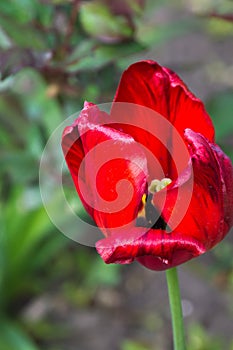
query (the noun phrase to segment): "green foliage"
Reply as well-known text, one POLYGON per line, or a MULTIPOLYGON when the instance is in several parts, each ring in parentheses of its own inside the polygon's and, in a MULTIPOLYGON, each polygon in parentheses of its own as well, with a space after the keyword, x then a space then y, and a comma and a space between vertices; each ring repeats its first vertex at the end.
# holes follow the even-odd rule
POLYGON ((220 18, 211 18, 207 23, 207 28, 212 35, 216 35, 220 37, 225 37, 223 36, 229 35, 233 36, 233 23, 232 23, 220 18))
POLYGON ((229 91, 215 96, 208 101, 207 105, 207 109, 213 120, 214 124, 216 128, 216 137, 220 140, 225 137, 226 137, 232 133, 233 129, 233 120, 232 116, 233 106, 233 101, 232 97, 233 95, 233 91, 229 91))
POLYGON ((98 46, 94 40, 88 40, 80 43, 70 57, 68 58, 66 70, 71 73, 83 71, 94 71, 98 69, 102 68, 108 64, 115 62, 116 57, 121 58, 127 57, 128 55, 133 54, 140 51, 143 48, 140 44, 132 42, 133 43, 124 43, 112 45, 106 45, 98 46), (87 55, 91 51, 93 55, 87 55))
POLYGON ((111 13, 110 9, 104 3, 98 2, 87 2, 83 3, 80 9, 80 20, 82 24, 85 31, 90 35, 101 39, 105 41, 115 42, 123 38, 126 38, 132 36, 133 31, 129 24, 126 17, 122 16, 117 16, 111 13))
POLYGON ((15 0, 11 0, 6 3, 7 2, 1 2, 0 7, 0 11, 2 16, 7 16, 13 18, 15 21, 21 23, 19 24, 24 24, 29 22, 35 17, 35 13, 37 4, 37 0, 23 0, 19 2, 19 1, 15 0), (24 11, 26 7, 27 11, 24 11))
POLYGON ((216 272, 217 271, 222 272, 226 271, 230 272, 233 271, 233 263, 232 258, 233 250, 233 246, 228 243, 224 241, 217 247, 217 248, 213 250, 213 253, 216 259, 216 264, 215 262, 214 268, 215 274, 216 272))
POLYGON ((207 103, 207 109, 213 120, 214 126, 215 124, 217 142, 221 144, 221 145, 225 151, 231 158, 233 161, 232 133, 233 135, 233 120, 232 116, 233 106, 233 100, 232 96, 233 92, 231 90, 224 93, 219 94, 210 99, 207 103))
POLYGON ((84 283, 88 286, 92 287, 100 285, 107 286, 117 286, 119 283, 121 278, 120 271, 120 265, 116 265, 114 264, 110 265, 106 265, 99 256, 95 258, 97 259, 93 259, 92 264, 89 271, 84 283))
POLYGON ((190 327, 188 333, 188 350, 210 350, 208 349, 215 350, 223 349, 227 348, 224 345, 224 341, 213 336, 214 337, 207 335, 207 334, 205 330, 199 325, 195 324, 190 327))
POLYGON ((149 350, 152 348, 145 346, 147 345, 144 345, 139 342, 131 340, 125 340, 122 345, 121 350, 149 350))
POLYGON ((13 322, 6 319, 1 319, 0 317, 0 337, 1 341, 0 348, 6 350, 39 350, 37 346, 36 346, 19 326, 13 322))
POLYGON ((12 24, 11 18, 5 17, 0 16, 1 24, 1 25, 3 29, 9 37, 13 40, 15 44, 21 46, 19 47, 25 48, 29 47, 35 49, 41 49, 45 47, 41 34, 39 33, 33 28, 29 30, 29 26, 23 26, 25 25, 20 23, 22 22, 17 20, 12 24))
POLYGON ((1 214, 0 219, 2 231, 1 232, 1 237, 0 255, 1 259, 0 300, 1 310, 9 310, 13 301, 26 295, 31 295, 41 288, 39 281, 34 277, 34 273, 46 268, 47 264, 53 257, 67 242, 64 236, 58 234, 52 233, 53 227, 41 203, 38 203, 39 193, 35 193, 35 191, 27 192, 20 189, 15 189, 1 208, 1 214), (32 278, 34 282, 31 282, 32 278))
MULTIPOLYGON (((13 94, 20 100, 22 111, 21 113, 27 117, 28 121, 36 122, 43 126, 45 134, 44 136, 49 137, 56 128, 62 121, 64 117, 57 101, 49 96, 48 86, 41 75, 36 71, 29 68, 23 70, 16 75, 14 81, 14 85, 12 89, 13 94)), ((30 147, 33 135, 29 141, 28 150, 30 147)), ((31 130, 27 133, 31 135, 31 130)), ((41 149, 38 155, 41 155, 41 149)))
POLYGON ((4 174, 8 176, 14 183, 21 184, 26 184, 36 179, 38 175, 38 167, 46 138, 49 137, 56 127, 62 120, 61 112, 57 103, 47 95, 47 87, 42 77, 36 71, 29 69, 24 69, 12 78, 12 88, 4 92, 0 98, 0 119, 3 125, 0 132, 1 136, 0 142, 1 148, 1 153, 0 164, 1 168, 0 177, 4 174))
POLYGON ((145 47, 153 50, 160 46, 185 33, 191 32, 195 25, 195 17, 191 20, 183 19, 177 21, 176 19, 171 19, 168 21, 165 20, 161 22, 160 15, 161 7, 165 7, 169 5, 169 1, 156 1, 150 0, 145 3, 145 9, 142 16, 136 19, 135 38, 136 41, 145 47))

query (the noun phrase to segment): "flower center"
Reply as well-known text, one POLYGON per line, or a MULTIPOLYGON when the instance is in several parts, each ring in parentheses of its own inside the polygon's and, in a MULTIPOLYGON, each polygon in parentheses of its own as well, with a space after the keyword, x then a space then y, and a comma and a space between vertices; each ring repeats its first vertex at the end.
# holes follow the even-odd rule
POLYGON ((148 188, 148 191, 153 194, 154 193, 158 192, 170 184, 173 181, 169 178, 164 178, 161 180, 155 179, 151 181, 151 183, 148 188))
POLYGON ((164 178, 161 180, 155 179, 151 181, 150 185, 148 187, 148 194, 144 194, 142 198, 142 208, 138 215, 137 221, 136 225, 139 226, 146 227, 154 229, 160 229, 164 230, 167 228, 167 224, 163 218, 159 214, 152 201, 154 193, 158 192, 163 189, 171 183, 173 181, 169 178, 164 178))

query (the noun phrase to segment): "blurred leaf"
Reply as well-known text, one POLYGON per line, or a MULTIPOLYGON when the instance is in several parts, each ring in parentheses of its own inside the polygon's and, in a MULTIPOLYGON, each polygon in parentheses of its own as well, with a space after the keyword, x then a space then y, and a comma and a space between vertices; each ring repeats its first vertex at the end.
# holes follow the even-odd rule
MULTIPOLYGON (((17 150, 19 150, 19 145, 22 146, 24 141, 24 134, 20 131, 24 130, 25 131, 27 127, 27 123, 26 119, 22 115, 22 109, 20 108, 19 101, 11 94, 7 93, 0 96, 0 113, 1 127, 7 135, 7 138, 12 141, 7 145, 9 150, 15 149, 15 146, 17 146, 17 150)), ((12 80, 13 84, 15 81, 13 78, 12 80)), ((1 139, 0 142, 1 144, 1 139)), ((2 152, 2 147, 1 150, 2 152)))
POLYGON ((98 85, 94 83, 92 85, 91 83, 87 85, 85 90, 83 92, 83 96, 85 96, 87 101, 93 101, 93 102, 98 100, 99 94, 99 89, 98 85))
POLYGON ((223 241, 212 251, 214 256, 216 257, 216 262, 214 268, 215 266, 215 271, 227 271, 225 270, 233 271, 233 259, 231 258, 233 255, 233 246, 231 245, 227 242, 223 241))
POLYGON ((86 279, 85 282, 88 285, 94 286, 99 285, 115 286, 119 284, 121 276, 120 274, 121 266, 116 264, 107 265, 98 257, 97 256, 94 262, 92 260, 92 266, 91 266, 86 279))
POLYGON ((209 336, 206 332, 201 326, 202 325, 196 325, 194 324, 189 327, 188 334, 188 344, 187 349, 190 350, 214 350, 225 349, 225 347, 222 341, 216 337, 209 336))
POLYGON ((41 133, 37 125, 33 124, 31 125, 30 125, 27 131, 26 138, 25 136, 27 143, 27 149, 30 150, 30 154, 36 159, 40 159, 41 156, 44 148, 44 142, 43 142, 41 133))
MULTIPOLYGON (((37 9, 35 19, 40 26, 42 26, 43 29, 45 29, 45 34, 46 32, 46 28, 50 29, 52 23, 51 19, 54 18, 56 9, 56 7, 52 6, 51 1, 48 1, 48 4, 41 4, 41 0, 37 2, 36 11, 37 9)), ((68 1, 66 0, 65 0, 66 2, 68 1)))
POLYGON ((82 58, 84 58, 92 53, 95 48, 98 47, 98 44, 96 40, 94 39, 86 39, 79 42, 79 43, 73 50, 71 54, 70 54, 68 58, 68 62, 73 63, 71 62, 76 61, 82 58))
POLYGON ((47 137, 49 137, 58 125, 62 122, 64 118, 60 109, 60 107, 56 99, 49 96, 48 91, 48 87, 42 76, 36 71, 28 68, 23 70, 16 75, 15 80, 14 88, 13 90, 17 95, 22 105, 29 120, 36 120, 41 123, 45 128, 47 133, 47 137))
POLYGON ((2 16, 0 12, 0 20, 1 26, 7 34, 9 37, 14 43, 14 44, 19 46, 22 48, 45 49, 46 45, 44 40, 40 32, 35 29, 31 26, 23 25, 15 21, 11 18, 7 18, 2 16))
POLYGON ((233 100, 232 96, 233 96, 231 91, 229 91, 215 96, 208 101, 207 100, 206 107, 208 112, 213 120, 216 130, 216 136, 218 141, 230 134, 233 134, 233 120, 232 116, 233 108, 233 100))
MULTIPOLYGON (((46 243, 44 242, 43 241, 43 245, 40 245, 40 249, 34 254, 33 259, 31 265, 31 270, 34 271, 45 268, 47 271, 47 268, 51 261, 62 251, 64 251, 65 247, 70 243, 70 240, 64 235, 60 232, 59 232, 55 230, 54 231, 50 233, 50 236, 46 243)), ((56 273, 52 267, 52 275, 56 274, 56 273)), ((60 273, 61 276, 64 272, 63 269, 60 273)))
POLYGON ((76 59, 73 55, 73 62, 68 62, 66 70, 69 72, 75 72, 82 71, 95 70, 99 69, 108 64, 112 62, 116 62, 120 57, 124 57, 131 54, 142 50, 142 46, 139 44, 131 42, 133 43, 110 45, 104 45, 94 48, 93 45, 93 50, 91 54, 82 56, 77 47, 77 54, 76 59))
POLYGON ((133 31, 126 17, 112 14, 109 8, 106 4, 105 4, 98 1, 94 2, 87 2, 82 4, 80 8, 80 20, 82 24, 84 29, 89 35, 99 39, 105 42, 117 42, 125 38, 132 36, 133 31))
POLYGON ((109 63, 113 60, 113 57, 107 57, 103 51, 102 52, 102 48, 96 48, 98 49, 94 50, 92 54, 81 59, 73 63, 67 65, 66 70, 71 73, 73 72, 77 72, 85 70, 93 70, 93 71, 101 68, 105 65, 109 63))
POLYGON ((137 30, 135 36, 137 41, 141 44, 149 46, 154 45, 158 45, 163 44, 167 41, 172 39, 175 37, 179 36, 184 33, 186 33, 192 29, 192 21, 182 20, 184 21, 166 23, 164 24, 158 23, 153 19, 145 19, 145 22, 140 21, 140 22, 137 26, 137 30), (153 23, 150 22, 153 21, 153 23))
POLYGON ((18 22, 20 24, 24 24, 30 21, 35 17, 35 13, 37 1, 35 0, 19 0, 21 1, 15 0, 8 0, 7 2, 3 1, 0 2, 0 11, 1 15, 7 16, 11 17, 14 21, 14 22, 18 22), (24 10, 27 9, 26 11, 24 10))
POLYGON ((11 43, 10 39, 2 29, 0 26, 0 48, 7 49, 10 47, 12 43, 11 43))
MULTIPOLYGON (((36 321, 30 322, 30 318, 27 323, 27 328, 32 335, 37 339, 39 338, 43 339, 43 343, 44 341, 48 341, 49 343, 54 340, 57 342, 66 340, 69 336, 69 331, 65 325, 64 327, 64 323, 59 324, 54 322, 52 322, 49 320, 44 320, 44 319, 36 321)), ((53 347, 49 347, 49 349, 47 348, 45 349, 52 350, 61 350, 61 348, 53 347)))
POLYGON ((13 86, 13 80, 14 80, 13 76, 10 76, 4 79, 2 79, 1 73, 0 75, 0 92, 2 92, 9 89, 13 86))
POLYGON ((230 0, 223 0, 219 1, 213 0, 188 0, 188 3, 191 8, 195 13, 202 14, 207 14, 214 12, 222 14, 232 13, 233 12, 233 8, 232 1, 230 0))
POLYGON ((219 36, 224 36, 233 35, 233 19, 231 23, 231 21, 225 21, 227 20, 220 18, 216 18, 214 17, 209 19, 206 21, 207 29, 211 34, 219 36))
POLYGON ((1 338, 0 349, 3 350, 39 350, 35 344, 33 344, 32 340, 24 333, 22 329, 19 328, 19 326, 12 322, 5 319, 0 319, 0 340, 1 338))
MULTIPOLYGON (((34 206, 27 202, 28 198, 23 196, 24 192, 20 189, 10 195, 10 197, 1 209, 0 221, 1 227, 1 232, 0 241, 1 239, 0 252, 2 274, 0 280, 0 301, 2 309, 6 309, 10 306, 13 299, 19 297, 24 293, 32 293, 36 287, 36 277, 34 273, 47 266, 48 262, 70 241, 60 234, 54 229, 42 204, 34 206), (30 282, 33 275, 34 284, 30 282)), ((36 195, 35 191, 34 196, 40 196, 39 189, 36 195)))
POLYGON ((137 341, 129 340, 125 340, 122 345, 121 350, 150 350, 150 347, 148 347, 145 345, 144 345, 137 341))
POLYGON ((38 176, 38 164, 32 156, 26 151, 20 151, 20 150, 16 152, 7 152, 1 153, 1 157, 0 162, 1 173, 5 172, 9 176, 10 176, 14 183, 24 184, 38 176))

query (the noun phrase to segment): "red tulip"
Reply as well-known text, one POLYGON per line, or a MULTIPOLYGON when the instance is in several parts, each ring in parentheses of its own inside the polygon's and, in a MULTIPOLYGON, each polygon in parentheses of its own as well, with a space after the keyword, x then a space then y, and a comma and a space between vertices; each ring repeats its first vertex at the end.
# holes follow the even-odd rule
POLYGON ((118 87, 110 115, 99 110, 97 106, 86 102, 80 115, 71 126, 65 129, 62 138, 62 148, 76 188, 85 208, 106 237, 96 243, 97 250, 106 263, 130 263, 136 260, 152 270, 164 270, 181 264, 207 251, 223 239, 232 226, 233 220, 233 168, 230 160, 215 143, 213 125, 201 101, 194 96, 176 74, 152 61, 142 61, 132 65, 124 72, 118 87))

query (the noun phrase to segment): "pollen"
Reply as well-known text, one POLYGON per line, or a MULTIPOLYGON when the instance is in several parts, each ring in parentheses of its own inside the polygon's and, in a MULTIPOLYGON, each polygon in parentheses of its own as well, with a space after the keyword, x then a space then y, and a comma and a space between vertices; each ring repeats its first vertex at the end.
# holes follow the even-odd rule
POLYGON ((146 227, 156 229, 160 229, 164 230, 167 228, 167 224, 159 213, 155 206, 154 207, 153 198, 153 194, 163 189, 167 186, 173 182, 170 178, 164 178, 161 180, 155 179, 151 181, 150 185, 148 187, 148 192, 147 194, 143 194, 141 201, 141 205, 137 218, 137 226, 140 227, 146 227))
POLYGON ((142 197, 142 204, 145 205, 146 203, 146 201, 147 197, 145 193, 142 197))
POLYGON ((151 181, 151 182, 148 188, 148 191, 153 194, 154 193, 158 192, 168 186, 172 181, 170 178, 164 178, 161 180, 155 179, 151 181))
POLYGON ((145 208, 147 200, 147 196, 145 193, 142 197, 142 201, 141 199, 142 205, 140 212, 139 210, 138 217, 145 217, 145 208))

